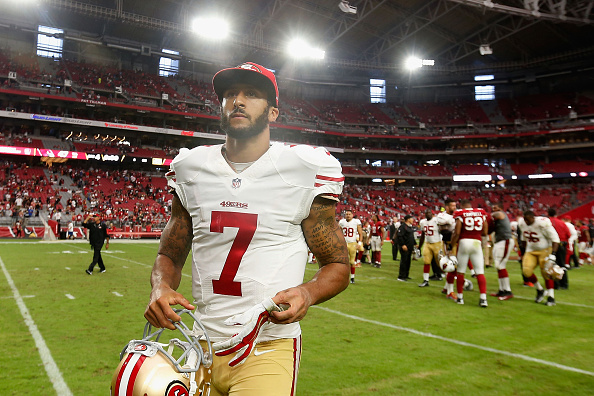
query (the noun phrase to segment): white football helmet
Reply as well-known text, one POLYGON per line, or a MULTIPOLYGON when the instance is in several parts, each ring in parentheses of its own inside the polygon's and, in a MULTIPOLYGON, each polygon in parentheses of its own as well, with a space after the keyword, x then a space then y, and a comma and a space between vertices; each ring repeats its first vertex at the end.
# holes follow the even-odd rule
POLYGON ((545 265, 545 271, 549 276, 551 279, 555 280, 560 280, 563 278, 565 270, 556 264, 549 266, 545 265))
POLYGON ((420 249, 418 247, 414 247, 413 254, 413 258, 414 260, 418 260, 422 258, 422 255, 420 249))
POLYGON ((195 331, 191 330, 181 321, 174 324, 186 341, 175 338, 171 339, 168 344, 158 343, 159 338, 166 329, 162 328, 152 333, 152 327, 148 322, 145 326, 142 340, 131 340, 120 354, 120 362, 112 378, 110 396, 119 396, 129 395, 138 396, 208 396, 210 392, 210 367, 212 363, 212 349, 210 341, 203 326, 190 310, 184 309, 174 309, 179 315, 188 314, 194 321, 203 334, 197 336, 195 331), (206 350, 199 344, 200 339, 206 344, 206 350))
POLYGON ((441 258, 440 263, 440 267, 442 271, 447 273, 456 271, 457 266, 458 262, 456 256, 445 256, 441 258))
POLYGON ((465 291, 473 291, 473 284, 469 279, 465 279, 464 281, 464 285, 463 287, 465 291))

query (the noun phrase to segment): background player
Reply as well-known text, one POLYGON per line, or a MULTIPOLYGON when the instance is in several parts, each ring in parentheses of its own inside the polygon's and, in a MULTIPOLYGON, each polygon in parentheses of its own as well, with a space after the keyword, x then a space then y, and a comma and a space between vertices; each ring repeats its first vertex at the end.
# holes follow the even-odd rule
POLYGON ((551 306, 555 305, 554 290, 554 281, 545 271, 545 264, 547 260, 556 263, 556 254, 560 240, 549 219, 542 217, 535 217, 534 212, 530 211, 526 211, 523 218, 518 219, 518 235, 523 248, 524 254, 522 258, 522 267, 524 275, 537 287, 536 303, 542 302, 545 296, 545 292, 534 273, 535 267, 540 267, 542 276, 543 276, 547 290, 547 300, 546 305, 551 306))
MULTIPOLYGON (((456 201, 448 198, 444 202, 444 211, 442 211, 436 216, 442 238, 443 247, 443 251, 447 256, 456 255, 456 249, 451 243, 452 236, 455 230, 455 225, 456 223, 453 215, 457 209, 456 201)), ((456 276, 455 272, 446 273, 446 282, 442 291, 449 298, 455 301, 457 298, 454 292, 454 281, 456 276)))
POLYGON ((374 214, 370 223, 370 231, 371 239, 370 237, 371 251, 371 259, 373 266, 377 268, 381 268, 381 251, 385 237, 385 224, 380 220, 378 215, 374 214))
POLYGON ((440 257, 440 253, 442 249, 442 239, 439 231, 438 218, 434 217, 431 210, 427 209, 425 212, 425 218, 420 221, 421 234, 419 243, 419 247, 422 252, 424 264, 423 269, 423 281, 418 287, 425 287, 429 286, 429 276, 432 259, 439 263, 440 257))
POLYGON ((499 289, 497 293, 491 295, 496 297, 500 300, 507 300, 513 298, 507 267, 508 260, 515 244, 512 234, 511 224, 507 215, 503 210, 503 203, 497 203, 492 206, 493 211, 491 215, 493 223, 493 229, 488 229, 494 233, 493 256, 494 265, 497 270, 498 274, 499 289))
POLYGON ((479 307, 488 307, 486 292, 486 280, 484 274, 484 262, 482 244, 482 236, 488 235, 487 214, 483 209, 474 209, 469 200, 462 200, 461 205, 462 209, 458 210, 453 214, 456 221, 456 226, 452 240, 452 245, 458 245, 457 250, 458 267, 457 268, 457 304, 464 304, 463 294, 464 286, 464 275, 470 259, 474 265, 480 292, 479 303, 479 307))
POLYGON ((351 274, 350 281, 351 283, 355 283, 355 277, 356 259, 360 240, 361 242, 362 232, 362 227, 359 219, 354 218, 352 210, 345 210, 345 217, 339 221, 338 225, 342 229, 345 240, 347 244, 351 274))

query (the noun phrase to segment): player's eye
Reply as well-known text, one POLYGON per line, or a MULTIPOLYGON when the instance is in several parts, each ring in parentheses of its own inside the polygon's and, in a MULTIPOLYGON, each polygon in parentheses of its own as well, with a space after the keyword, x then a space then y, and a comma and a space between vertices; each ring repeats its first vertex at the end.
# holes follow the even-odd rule
POLYGON ((225 92, 224 96, 225 98, 229 98, 237 96, 237 91, 235 90, 229 90, 225 92))

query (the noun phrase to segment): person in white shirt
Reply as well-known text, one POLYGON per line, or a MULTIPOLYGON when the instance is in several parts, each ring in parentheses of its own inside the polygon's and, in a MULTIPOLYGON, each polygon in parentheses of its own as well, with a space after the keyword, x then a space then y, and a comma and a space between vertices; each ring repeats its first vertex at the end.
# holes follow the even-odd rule
POLYGON ((575 251, 575 243, 578 238, 578 234, 576 229, 574 225, 569 217, 564 217, 563 220, 568 228, 570 232, 570 237, 568 241, 568 246, 566 254, 566 263, 571 266, 572 260, 575 268, 579 268, 580 265, 575 251))
POLYGON ((424 263, 423 270, 423 281, 418 287, 425 287, 429 286, 429 277, 432 259, 439 264, 440 258, 440 254, 442 250, 442 237, 439 231, 439 221, 437 217, 434 217, 431 210, 428 208, 425 212, 425 218, 420 221, 421 236, 419 243, 419 249, 421 249, 424 263))
POLYGON ((72 221, 71 221, 68 223, 67 234, 68 239, 74 239, 74 225, 72 221))
POLYGON ((551 222, 548 218, 537 216, 531 211, 526 211, 523 218, 518 219, 518 236, 524 252, 522 259, 522 267, 523 273, 535 286, 537 290, 536 303, 542 302, 545 297, 545 292, 534 273, 535 267, 540 267, 542 276, 543 276, 547 290, 547 300, 546 305, 551 306, 555 305, 554 286, 554 281, 545 271, 545 266, 548 261, 556 264, 556 254, 560 241, 559 237, 551 222))
POLYGON ((221 104, 221 127, 227 135, 225 144, 183 150, 173 161, 167 177, 173 196, 171 218, 163 232, 151 277, 152 291, 144 317, 154 326, 175 329, 173 323, 181 319, 170 306, 179 304, 187 309, 196 309, 195 313, 213 342, 214 355, 210 392, 211 396, 238 394, 244 389, 257 389, 258 396, 294 395, 301 352, 301 330, 299 324, 310 306, 328 300, 346 288, 349 283, 349 263, 347 247, 342 232, 335 219, 335 211, 344 180, 339 162, 324 148, 299 145, 271 144, 269 124, 278 118, 278 89, 274 74, 263 66, 252 63, 245 64, 220 71, 213 77, 213 86, 221 104), (180 284, 183 267, 189 250, 192 250, 192 292, 196 307, 176 290, 180 284), (315 255, 320 268, 310 281, 303 283, 308 247, 315 255))
POLYGON ((351 283, 355 283, 355 278, 356 258, 359 245, 363 249, 361 238, 363 233, 361 223, 359 219, 354 218, 352 210, 345 210, 345 217, 339 221, 338 225, 342 229, 345 240, 346 241, 349 254, 349 261, 351 268, 351 283))

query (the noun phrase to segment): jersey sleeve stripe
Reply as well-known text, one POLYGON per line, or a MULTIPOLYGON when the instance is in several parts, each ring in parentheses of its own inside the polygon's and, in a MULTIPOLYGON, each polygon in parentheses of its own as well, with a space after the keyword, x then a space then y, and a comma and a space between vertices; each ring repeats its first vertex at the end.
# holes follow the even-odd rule
POLYGON ((338 177, 340 178, 326 176, 320 175, 315 175, 316 179, 321 180, 327 181, 342 182, 345 180, 345 177, 338 177))

